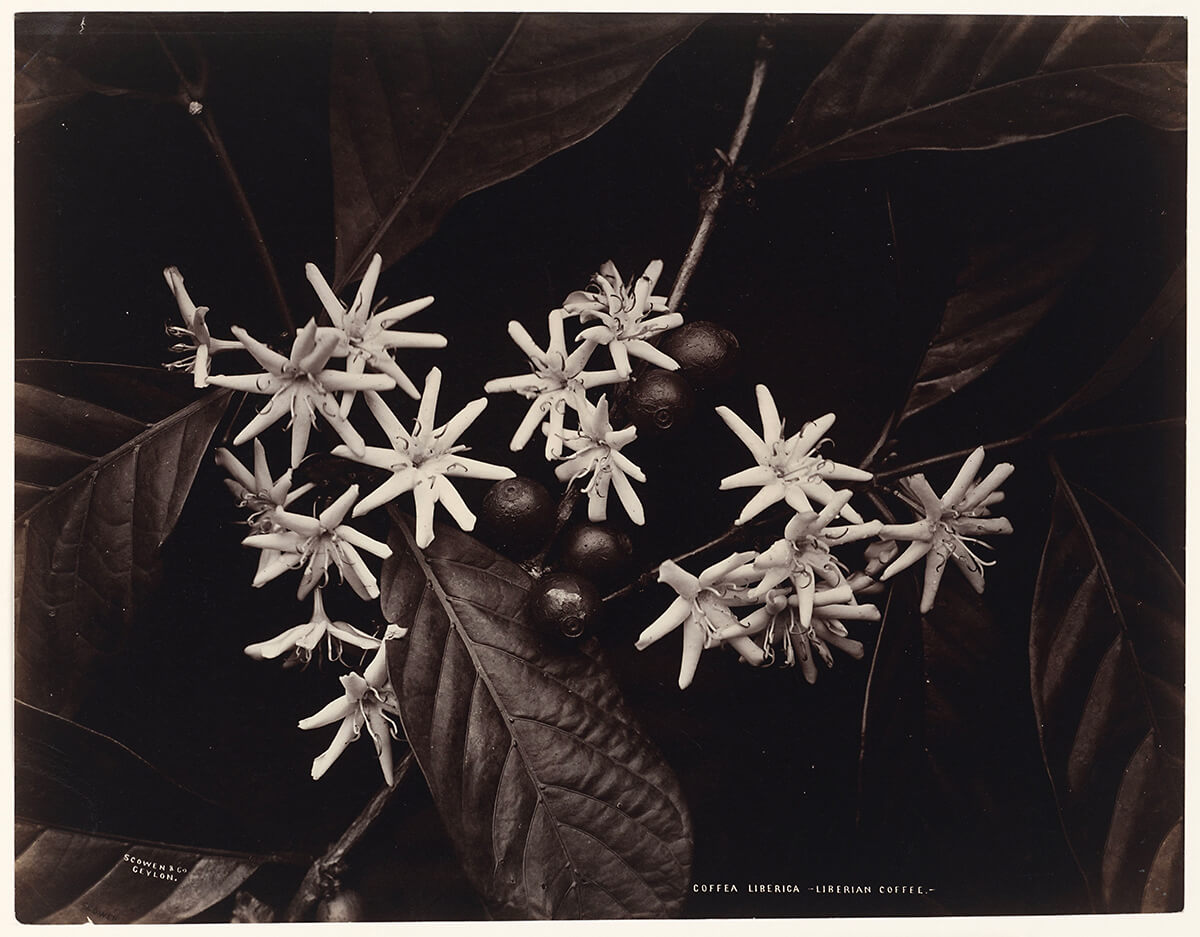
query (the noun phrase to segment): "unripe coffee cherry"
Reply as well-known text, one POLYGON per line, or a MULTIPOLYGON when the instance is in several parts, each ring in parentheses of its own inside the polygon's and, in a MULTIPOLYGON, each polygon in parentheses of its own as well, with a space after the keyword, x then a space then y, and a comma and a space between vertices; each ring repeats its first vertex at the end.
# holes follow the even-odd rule
POLYGON ((544 576, 534 584, 529 594, 528 607, 533 624, 546 636, 556 640, 578 641, 594 631, 600 617, 601 601, 595 586, 586 578, 574 572, 553 572, 544 576))
POLYGON ((695 389, 709 388, 727 381, 736 373, 740 352, 739 342, 732 332, 709 321, 700 320, 686 323, 664 335, 658 345, 659 349, 679 363, 681 372, 695 389))
POLYGON ((519 476, 498 481, 485 494, 479 514, 479 530, 482 537, 494 546, 522 555, 536 549, 549 535, 555 520, 555 502, 543 485, 529 478, 519 476))
POLYGON ((693 408, 694 396, 688 381, 676 372, 659 369, 653 369, 645 372, 633 383, 624 404, 630 418, 641 434, 648 435, 665 431, 685 422, 693 408))
POLYGON ((605 523, 587 523, 574 526, 564 534, 559 565, 564 569, 582 574, 598 584, 606 584, 611 582, 627 569, 632 555, 632 546, 628 535, 605 523))

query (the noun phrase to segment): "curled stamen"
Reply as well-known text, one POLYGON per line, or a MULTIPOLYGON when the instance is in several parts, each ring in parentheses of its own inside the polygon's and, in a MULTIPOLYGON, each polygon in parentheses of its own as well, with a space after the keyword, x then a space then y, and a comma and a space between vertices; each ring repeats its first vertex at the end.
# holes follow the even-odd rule
POLYGON ((957 542, 973 561, 980 567, 988 567, 996 565, 996 560, 987 561, 980 557, 967 546, 968 541, 989 549, 992 549, 991 545, 980 539, 966 535, 956 534, 955 538, 957 542))

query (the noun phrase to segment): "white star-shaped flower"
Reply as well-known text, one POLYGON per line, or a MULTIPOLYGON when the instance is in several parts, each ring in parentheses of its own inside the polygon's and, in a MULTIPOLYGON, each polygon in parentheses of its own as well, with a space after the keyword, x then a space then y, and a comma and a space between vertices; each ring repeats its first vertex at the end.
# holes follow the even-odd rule
POLYGON ((378 639, 364 633, 347 622, 331 620, 325 610, 322 595, 322 589, 318 587, 313 591, 313 611, 309 622, 291 628, 272 639, 247 646, 244 650, 245 654, 257 660, 269 660, 294 650, 302 660, 309 660, 313 650, 325 637, 327 645, 327 655, 331 661, 341 660, 340 645, 344 642, 365 650, 377 649, 381 643, 378 639))
POLYGON ((759 578, 759 583, 747 592, 748 598, 758 601, 782 583, 789 581, 797 599, 801 625, 807 629, 810 625, 816 587, 819 579, 828 587, 839 587, 847 580, 838 561, 831 553, 832 546, 877 536, 883 525, 878 520, 853 525, 829 526, 844 508, 851 496, 850 491, 840 491, 819 513, 809 512, 795 515, 785 528, 784 537, 756 557, 751 566, 759 578))
POLYGON ((770 590, 764 606, 732 626, 727 625, 717 636, 723 641, 763 634, 762 645, 752 642, 756 652, 751 654, 742 653, 742 658, 755 666, 774 662, 777 650, 784 650, 784 667, 794 666, 798 660, 807 682, 814 683, 818 675, 813 652, 830 668, 835 662, 827 645, 832 645, 855 659, 861 659, 864 653, 863 643, 850 638, 844 620, 878 621, 881 615, 874 605, 856 603, 850 586, 844 582, 837 586, 825 586, 816 590, 812 599, 809 623, 802 622, 799 612, 800 598, 796 594, 788 595, 786 588, 770 590))
POLYGON ((541 349, 518 321, 509 321, 508 331, 513 340, 529 359, 532 374, 499 378, 488 381, 484 387, 486 393, 515 392, 531 400, 528 411, 513 436, 510 445, 512 452, 523 449, 543 421, 548 425, 545 454, 548 460, 561 456, 565 412, 568 407, 580 412, 586 404, 586 389, 625 381, 627 377, 615 370, 585 373, 584 369, 596 347, 596 342, 586 341, 567 355, 564 328, 565 310, 552 310, 548 318, 549 342, 545 350, 541 349))
POLYGON ((243 349, 242 343, 234 340, 218 339, 211 337, 206 324, 207 306, 196 306, 185 288, 183 276, 176 266, 164 268, 164 277, 176 301, 184 323, 183 327, 168 325, 166 331, 171 337, 185 340, 171 347, 171 351, 178 353, 193 352, 188 357, 163 365, 172 370, 187 370, 193 372, 195 388, 208 387, 211 355, 222 351, 243 349))
POLYGON ((333 449, 333 455, 392 471, 393 476, 364 498, 354 509, 354 516, 359 516, 408 492, 413 492, 416 512, 416 542, 422 549, 434 539, 433 523, 434 507, 439 501, 464 531, 473 531, 476 519, 451 481, 451 476, 495 480, 516 477, 511 469, 468 458, 460 454, 469 447, 457 444, 457 440, 487 406, 487 398, 479 398, 471 402, 440 427, 434 422, 442 372, 435 366, 427 375, 413 432, 407 432, 379 394, 368 392, 365 396, 366 402, 390 441, 391 448, 368 446, 358 454, 345 445, 333 449))
POLYGON ((586 401, 579 413, 580 428, 574 435, 565 437, 565 443, 575 454, 555 468, 556 477, 561 481, 566 482, 591 473, 592 477, 584 489, 589 498, 588 509, 589 520, 595 522, 607 520, 607 502, 610 485, 614 488, 629 518, 637 525, 645 524, 644 508, 628 479, 645 482, 645 474, 619 450, 636 438, 637 428, 632 426, 616 431, 609 421, 609 410, 606 396, 602 396, 595 407, 586 401))
MULTIPOLYGON (((360 737, 365 726, 374 745, 383 774, 388 785, 394 785, 394 766, 391 741, 399 736, 399 728, 391 715, 399 715, 399 708, 388 678, 385 640, 361 676, 355 672, 340 677, 345 693, 313 715, 298 722, 299 729, 306 730, 323 727, 342 721, 329 748, 313 761, 311 775, 314 780, 320 779, 352 742, 360 737)), ((385 639, 394 635, 389 632, 385 639)))
POLYGON ((990 506, 1002 500, 1004 496, 997 488, 1015 471, 1011 463, 1000 463, 981 481, 975 479, 985 457, 985 450, 980 446, 969 456, 946 492, 939 498, 921 473, 902 479, 905 500, 919 513, 924 513, 924 519, 910 524, 884 525, 878 534, 883 538, 910 541, 909 545, 884 571, 879 580, 886 580, 926 557, 924 585, 920 608, 923 614, 931 610, 948 560, 952 559, 978 594, 984 591, 983 567, 993 564, 980 558, 969 548, 968 543, 980 544, 979 535, 1012 533, 1012 526, 1006 518, 991 516, 990 506))
MULTIPOLYGON (((767 386, 758 384, 756 392, 763 429, 761 438, 729 407, 719 406, 715 410, 755 457, 757 465, 724 478, 719 485, 721 490, 745 487, 761 487, 760 491, 746 504, 735 523, 743 524, 778 501, 785 500, 798 513, 813 512, 812 501, 825 505, 835 499, 835 491, 827 481, 868 481, 873 477, 870 473, 825 458, 814 452, 836 419, 832 412, 813 422, 805 423, 797 434, 784 439, 783 424, 767 386)), ((863 517, 846 503, 840 509, 840 515, 852 523, 863 523, 863 517)))
POLYGON ((379 590, 376 579, 358 552, 361 549, 385 559, 393 554, 390 547, 346 525, 343 521, 358 496, 358 485, 352 485, 345 493, 314 518, 279 509, 275 511, 273 518, 279 529, 274 532, 250 535, 242 541, 244 545, 264 550, 278 551, 277 559, 260 569, 253 582, 254 587, 260 587, 288 570, 305 566, 297 597, 302 599, 327 581, 329 565, 335 565, 345 580, 363 600, 378 598, 379 590))
MULTIPOLYGON (((393 359, 391 350, 399 348, 445 348, 448 342, 442 334, 389 330, 391 326, 425 309, 435 301, 431 295, 373 313, 371 307, 382 263, 381 256, 377 253, 373 257, 351 306, 347 310, 334 293, 317 267, 311 263, 305 264, 306 275, 334 324, 332 329, 322 329, 338 336, 339 340, 333 354, 347 359, 346 371, 352 374, 361 374, 367 366, 392 378, 397 386, 414 399, 419 399, 419 392, 412 381, 393 359)), ((348 413, 355 392, 351 389, 342 396, 342 415, 348 413)))
MULTIPOLYGON (((249 471, 227 448, 217 448, 214 460, 232 476, 224 480, 239 502, 239 506, 251 509, 248 523, 254 533, 270 533, 282 529, 274 520, 275 512, 287 506, 313 488, 313 484, 305 484, 291 491, 292 473, 290 468, 277 480, 272 479, 264 447, 259 439, 254 439, 254 472, 249 471)), ((279 550, 262 549, 256 575, 274 563, 279 558, 279 550)))
POLYGON ((651 295, 663 268, 662 260, 653 260, 637 280, 624 285, 615 266, 610 259, 593 278, 589 290, 572 292, 563 303, 566 312, 579 315, 581 321, 598 320, 599 324, 582 330, 576 339, 607 345, 616 369, 625 379, 633 372, 630 357, 637 357, 666 370, 676 370, 680 365, 647 340, 683 324, 682 315, 668 312, 667 297, 651 295))
POLYGON ((228 449, 218 448, 215 452, 215 462, 231 475, 223 481, 239 501, 239 506, 251 509, 250 523, 252 527, 258 527, 264 519, 268 523, 275 508, 285 507, 314 488, 310 482, 292 491, 292 470, 288 469, 277 480, 273 479, 261 441, 257 437, 254 441, 254 468, 252 472, 237 459, 228 449))
MULTIPOLYGON (((702 650, 722 643, 719 635, 731 626, 742 628, 729 608, 729 604, 740 604, 731 593, 728 575, 755 557, 754 551, 733 554, 703 570, 699 576, 692 575, 671 560, 664 561, 659 568, 659 581, 670 585, 678 596, 665 611, 639 635, 636 645, 638 650, 643 650, 680 626, 684 625, 682 657, 678 683, 682 690, 691 684, 702 650)), ((733 634, 727 642, 744 655, 761 655, 757 646, 745 635, 733 634)))
POLYGON ((280 355, 236 326, 232 330, 242 344, 265 369, 265 373, 256 375, 210 376, 209 383, 246 392, 273 395, 266 405, 234 439, 234 445, 241 445, 287 415, 291 416, 291 466, 296 467, 304 456, 312 427, 318 411, 353 451, 362 453, 364 440, 340 409, 335 392, 351 390, 387 390, 394 386, 393 378, 383 374, 354 374, 324 369, 339 342, 336 334, 319 336, 315 320, 311 321, 297 333, 289 358, 280 355))

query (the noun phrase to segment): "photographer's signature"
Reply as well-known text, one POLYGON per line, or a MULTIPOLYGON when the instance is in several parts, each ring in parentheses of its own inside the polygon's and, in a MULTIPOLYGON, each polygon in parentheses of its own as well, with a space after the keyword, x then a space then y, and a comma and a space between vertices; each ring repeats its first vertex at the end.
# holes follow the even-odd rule
POLYGON ((131 872, 151 878, 172 882, 177 882, 189 871, 187 867, 144 859, 132 853, 125 853, 121 859, 128 864, 131 872))

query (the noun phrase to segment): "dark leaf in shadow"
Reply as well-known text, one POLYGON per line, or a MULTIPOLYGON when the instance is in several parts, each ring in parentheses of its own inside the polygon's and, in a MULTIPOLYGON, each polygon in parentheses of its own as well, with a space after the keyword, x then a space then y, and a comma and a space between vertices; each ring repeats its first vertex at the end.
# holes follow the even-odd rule
POLYGON ((96 657, 117 651, 127 637, 137 599, 150 581, 159 548, 173 529, 213 433, 231 398, 225 390, 197 397, 184 378, 148 369, 121 366, 44 361, 18 364, 15 413, 17 497, 27 499, 15 531, 17 562, 16 696, 56 715, 71 715, 84 693, 96 657))
POLYGON ((1063 825, 1098 911, 1178 910, 1182 905, 1181 850, 1184 649, 1183 584, 1173 567, 1145 536, 1098 498, 1071 488, 1061 473, 1034 600, 1030 649, 1033 697, 1046 765, 1053 783, 1063 825))
POLYGON ((772 173, 790 173, 830 160, 873 158, 912 149, 961 150, 989 148, 1041 138, 1128 115, 1163 130, 1186 129, 1186 22, 1183 18, 990 16, 909 16, 879 15, 860 28, 809 87, 772 153, 772 173))
MULTIPOLYGON (((15 129, 19 133, 57 113, 62 108, 89 93, 112 97, 127 95, 159 102, 169 100, 183 105, 179 79, 155 33, 156 23, 148 16, 126 13, 38 13, 18 14, 15 21, 15 129)), ((186 51, 181 45, 171 52, 190 70, 201 74, 203 67, 195 62, 194 42, 186 51)))
POLYGON ((152 841, 184 842, 203 846, 228 847, 250 850, 258 848, 245 824, 208 800, 178 784, 132 750, 111 737, 18 701, 15 705, 14 747, 15 751, 14 798, 16 814, 30 820, 87 832, 152 841))
POLYGON ((973 250, 969 264, 959 277, 956 291, 948 301, 938 328, 920 364, 912 391, 901 412, 898 423, 954 394, 989 370, 1004 354, 1032 330, 1054 306, 1062 292, 1088 256, 1094 242, 1090 230, 1050 228, 1016 240, 973 250))
POLYGON ((1115 390, 1145 361, 1156 345, 1167 337, 1171 326, 1184 314, 1186 299, 1186 283, 1185 266, 1181 263, 1137 324, 1084 386, 1038 423, 1044 425, 1069 413, 1102 399, 1115 390))
POLYGON ((360 273, 374 251, 383 254, 385 268, 429 237, 445 213, 463 196, 514 176, 598 130, 624 107, 655 64, 705 18, 697 15, 637 14, 596 15, 528 13, 524 14, 412 14, 346 18, 335 36, 331 97, 336 239, 335 286, 339 289, 360 273))
POLYGON ((87 93, 96 93, 113 96, 127 93, 125 89, 109 87, 89 80, 51 54, 26 51, 18 47, 16 51, 16 59, 14 129, 18 133, 49 117, 63 107, 87 93))

